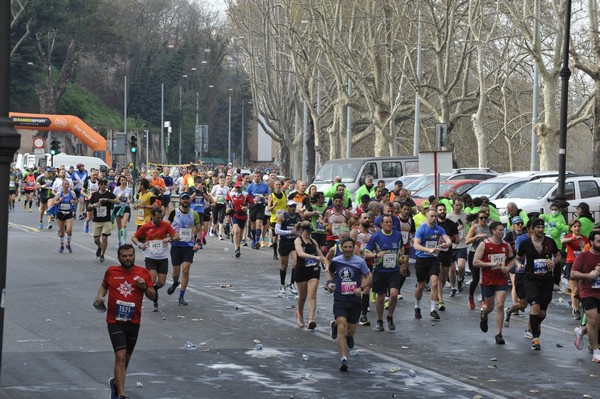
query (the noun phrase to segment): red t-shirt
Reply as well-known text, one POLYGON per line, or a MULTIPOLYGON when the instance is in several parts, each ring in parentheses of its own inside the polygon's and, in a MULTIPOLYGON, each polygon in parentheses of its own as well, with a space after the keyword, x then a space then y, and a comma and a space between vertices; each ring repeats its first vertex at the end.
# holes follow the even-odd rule
POLYGON ((143 278, 149 288, 153 285, 151 276, 147 269, 139 266, 133 266, 128 269, 120 266, 110 266, 106 270, 102 284, 108 291, 107 322, 114 325, 118 322, 129 322, 135 324, 139 324, 141 320, 141 308, 144 295, 144 291, 138 287, 134 279, 135 275, 143 278))
MULTIPOLYGON (((576 257, 572 267, 572 269, 581 273, 588 273, 595 269, 595 268, 600 262, 600 255, 596 255, 590 251, 584 251, 576 257)), ((600 299, 600 277, 593 281, 588 279, 582 280, 578 280, 579 284, 579 294, 580 298, 594 297, 595 298, 600 299), (599 288, 593 288, 593 286, 597 286, 599 288)))
POLYGON ((226 200, 231 202, 231 205, 233 209, 233 215, 236 219, 241 220, 247 220, 247 212, 242 211, 242 207, 254 203, 254 199, 247 192, 243 192, 239 195, 234 195, 236 193, 230 192, 226 199, 226 200))
POLYGON ((151 221, 141 226, 134 234, 134 237, 143 242, 146 242, 154 240, 161 240, 168 237, 176 234, 176 232, 169 222, 163 221, 157 226, 151 221))
MULTIPOLYGON (((505 266, 509 263, 509 245, 503 239, 500 244, 494 244, 488 238, 483 241, 485 245, 485 252, 482 261, 487 262, 491 262, 498 261, 503 262, 505 266)), ((508 275, 505 275, 501 270, 487 267, 481 269, 481 286, 490 285, 497 286, 508 285, 508 275)))
MULTIPOLYGON (((579 253, 581 253, 586 245, 589 241, 587 237, 583 236, 580 236, 579 240, 574 240, 566 244, 567 253, 566 260, 566 264, 572 264, 579 253)), ((568 238, 575 237, 571 233, 564 237, 568 238)))

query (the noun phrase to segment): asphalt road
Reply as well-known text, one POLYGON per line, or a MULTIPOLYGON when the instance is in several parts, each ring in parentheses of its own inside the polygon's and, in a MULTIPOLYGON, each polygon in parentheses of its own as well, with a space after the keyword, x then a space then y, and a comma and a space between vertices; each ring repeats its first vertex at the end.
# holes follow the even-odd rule
MULTIPOLYGON (((513 317, 510 328, 504 330, 506 346, 495 345, 492 325, 487 335, 479 331, 479 312, 468 310, 466 294, 445 298, 447 309, 439 322, 413 319, 413 297, 414 277, 407 279, 395 317, 397 331, 374 332, 371 327, 359 327, 356 338, 358 355, 350 357, 350 372, 338 372, 337 344, 328 335, 332 301, 330 295, 320 288, 318 296, 317 330, 312 332, 295 327, 295 301, 293 297, 280 298, 277 293, 279 283, 278 264, 268 247, 257 251, 242 247, 242 257, 235 260, 231 243, 208 237, 208 245, 198 253, 191 270, 191 284, 186 295, 189 307, 178 306, 176 295, 168 296, 165 289, 160 291, 161 312, 151 312, 151 305, 146 299, 139 340, 128 371, 126 391, 133 398, 343 398, 354 396, 377 398, 401 397, 406 398, 570 398, 597 397, 600 365, 592 363, 590 353, 574 349, 572 330, 577 323, 571 319, 567 296, 557 293, 542 328, 542 352, 530 351, 530 341, 523 338, 526 317, 513 317), (263 350, 255 349, 259 341, 263 350)), ((59 254, 56 230, 37 230, 36 215, 18 209, 10 214, 8 260, 0 398, 110 398, 107 381, 112 374, 113 355, 103 314, 97 313, 91 305, 106 267, 116 263, 115 236, 111 237, 110 249, 105 264, 95 261, 92 237, 82 233, 82 222, 76 221, 72 254, 59 254)), ((143 264, 143 255, 138 251, 137 264, 143 264)))

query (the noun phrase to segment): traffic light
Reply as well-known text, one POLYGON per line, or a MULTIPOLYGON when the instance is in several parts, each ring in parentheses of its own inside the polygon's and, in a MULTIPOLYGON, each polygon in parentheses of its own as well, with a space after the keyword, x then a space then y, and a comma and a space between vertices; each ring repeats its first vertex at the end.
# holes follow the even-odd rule
POLYGON ((138 147, 137 141, 137 137, 134 135, 133 134, 130 138, 130 149, 131 153, 135 154, 137 151, 137 145, 138 147))
POLYGON ((54 139, 51 141, 50 148, 50 154, 52 155, 56 155, 60 153, 61 143, 61 141, 54 139))

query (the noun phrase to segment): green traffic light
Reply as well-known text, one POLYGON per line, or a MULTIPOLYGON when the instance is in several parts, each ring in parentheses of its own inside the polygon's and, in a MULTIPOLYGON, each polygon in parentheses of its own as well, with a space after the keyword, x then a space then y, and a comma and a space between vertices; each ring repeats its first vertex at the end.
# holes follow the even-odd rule
POLYGON ((136 153, 137 152, 137 148, 136 147, 132 147, 131 150, 132 153, 136 153))
POLYGON ((56 153, 57 152, 53 149, 51 149, 50 152, 51 155, 55 155, 56 153))

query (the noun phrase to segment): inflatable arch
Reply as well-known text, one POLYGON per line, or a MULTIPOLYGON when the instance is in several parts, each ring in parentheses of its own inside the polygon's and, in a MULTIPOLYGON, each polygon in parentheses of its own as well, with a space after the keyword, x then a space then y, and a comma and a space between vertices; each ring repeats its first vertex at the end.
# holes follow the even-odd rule
POLYGON ((12 121, 15 129, 55 131, 69 132, 79 138, 82 143, 94 151, 105 151, 105 161, 108 165, 112 164, 111 154, 107 149, 106 139, 90 127, 78 117, 70 115, 28 114, 30 113, 9 113, 9 117, 12 121))

